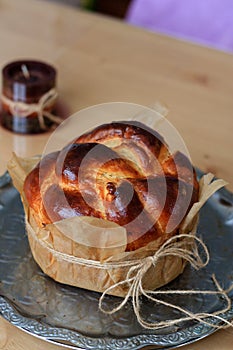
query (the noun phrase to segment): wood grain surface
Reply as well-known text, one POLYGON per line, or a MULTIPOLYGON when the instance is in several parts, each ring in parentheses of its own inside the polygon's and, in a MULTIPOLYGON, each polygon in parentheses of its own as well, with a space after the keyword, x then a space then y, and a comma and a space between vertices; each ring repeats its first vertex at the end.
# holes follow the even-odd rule
MULTIPOLYGON (((210 171, 229 182, 228 188, 233 190, 233 153, 233 55, 149 32, 130 26, 119 21, 79 11, 73 8, 37 0, 0 0, 0 62, 1 68, 10 61, 20 58, 31 58, 42 59, 55 65, 59 74, 58 83, 60 98, 69 115, 85 107, 105 102, 118 101, 131 102, 148 106, 152 106, 158 101, 169 109, 168 119, 177 129, 184 139, 189 150, 194 164, 204 171, 210 171)), ((16 135, 0 127, 0 173, 4 172, 12 151, 22 156, 27 156, 42 153, 50 133, 33 136, 16 135)), ((55 345, 47 343, 15 328, 0 318, 0 349, 7 350, 36 349, 60 349, 55 345)), ((233 346, 233 331, 229 329, 220 331, 211 336, 194 344, 183 347, 184 350, 230 350, 233 346)))

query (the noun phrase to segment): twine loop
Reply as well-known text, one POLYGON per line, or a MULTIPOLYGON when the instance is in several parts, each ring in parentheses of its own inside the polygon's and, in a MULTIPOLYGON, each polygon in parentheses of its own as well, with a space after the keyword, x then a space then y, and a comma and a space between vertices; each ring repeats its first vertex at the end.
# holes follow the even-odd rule
POLYGON ((59 117, 55 115, 47 110, 54 104, 57 99, 58 95, 56 89, 52 88, 47 92, 39 99, 38 103, 34 103, 30 104, 20 101, 14 101, 10 99, 3 94, 1 95, 1 99, 4 104, 8 106, 10 112, 13 116, 17 115, 19 117, 27 117, 32 114, 36 112, 40 127, 43 131, 47 129, 44 118, 46 117, 50 120, 59 125, 63 120, 59 117))
POLYGON ((131 266, 126 276, 125 280, 118 282, 104 291, 99 300, 99 309, 106 314, 113 314, 122 309, 131 297, 134 312, 139 323, 143 328, 155 330, 171 326, 185 321, 194 320, 204 323, 212 327, 219 328, 226 326, 232 326, 232 323, 224 319, 220 314, 230 310, 231 306, 231 301, 228 295, 233 286, 226 290, 222 289, 214 275, 212 277, 215 286, 217 290, 163 290, 146 290, 143 285, 143 279, 151 267, 156 265, 160 259, 169 256, 173 256, 181 258, 190 263, 193 268, 197 270, 207 265, 210 258, 207 247, 201 239, 192 234, 183 234, 173 237, 166 241, 153 256, 148 256, 136 265, 131 266), (187 294, 206 295, 215 295, 220 296, 226 301, 226 307, 213 313, 194 313, 175 304, 163 300, 158 297, 160 295, 189 295, 187 294), (143 319, 140 312, 141 294, 147 299, 156 303, 159 305, 163 305, 180 312, 185 315, 181 317, 171 320, 152 322, 148 322, 143 319), (125 284, 128 284, 128 292, 121 302, 117 306, 113 306, 112 309, 105 309, 104 304, 105 296, 114 289, 125 284), (213 317, 221 321, 223 325, 216 325, 205 319, 209 317, 213 317), (203 254, 203 259, 198 251, 198 245, 200 246, 203 254))

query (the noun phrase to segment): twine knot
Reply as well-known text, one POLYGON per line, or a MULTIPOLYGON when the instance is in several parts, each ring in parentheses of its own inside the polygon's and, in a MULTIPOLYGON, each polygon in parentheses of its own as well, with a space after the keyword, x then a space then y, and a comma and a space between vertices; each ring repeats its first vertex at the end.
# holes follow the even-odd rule
POLYGON ((133 309, 139 323, 143 328, 156 330, 174 325, 185 321, 194 320, 204 323, 212 327, 221 328, 232 324, 219 315, 229 310, 231 306, 231 301, 228 295, 229 292, 233 287, 231 287, 226 291, 222 289, 214 275, 211 275, 217 290, 213 291, 207 290, 166 290, 162 291, 158 290, 146 290, 143 285, 143 279, 151 267, 156 265, 160 259, 169 256, 176 256, 190 262, 193 268, 198 269, 207 265, 209 261, 209 253, 207 247, 201 239, 191 234, 181 234, 181 235, 173 237, 166 241, 153 256, 149 256, 143 259, 135 265, 130 268, 126 276, 125 280, 121 281, 110 287, 104 292, 99 300, 99 309, 106 314, 112 314, 122 309, 131 297, 132 300, 133 309), (169 303, 157 297, 160 295, 172 295, 170 294, 177 295, 197 294, 212 295, 219 295, 224 298, 227 305, 222 309, 214 313, 198 313, 196 314, 175 304, 169 303), (185 314, 185 316, 171 320, 160 321, 152 323, 145 321, 142 317, 140 311, 140 296, 143 296, 159 305, 164 305, 185 314), (128 291, 126 295, 123 299, 117 306, 107 310, 104 307, 104 300, 106 295, 114 289, 125 284, 128 286, 128 291), (210 316, 214 317, 223 322, 223 325, 216 325, 205 319, 210 316), (198 244, 201 249, 204 256, 202 259, 198 249, 198 244))
POLYGON ((2 94, 1 99, 4 104, 8 106, 10 112, 13 116, 17 115, 19 117, 27 117, 32 114, 36 112, 40 127, 43 131, 47 129, 44 118, 46 117, 50 120, 59 125, 63 120, 59 117, 51 113, 48 109, 53 106, 53 105, 57 99, 58 94, 55 88, 51 89, 43 95, 41 97, 38 102, 39 103, 34 103, 30 104, 20 101, 14 101, 2 94))

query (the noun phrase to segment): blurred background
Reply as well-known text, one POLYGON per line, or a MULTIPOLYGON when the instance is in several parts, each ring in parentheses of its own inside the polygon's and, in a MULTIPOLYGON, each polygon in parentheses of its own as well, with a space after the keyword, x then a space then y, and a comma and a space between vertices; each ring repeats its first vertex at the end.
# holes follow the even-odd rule
POLYGON ((119 18, 125 18, 127 14, 127 11, 132 0, 49 0, 51 1, 63 3, 69 5, 74 6, 85 9, 86 10, 97 12, 119 18))
POLYGON ((130 24, 152 31, 177 37, 181 39, 196 42, 196 43, 226 51, 233 52, 233 0, 46 0, 60 2, 86 10, 100 13, 118 18, 123 20, 130 24))

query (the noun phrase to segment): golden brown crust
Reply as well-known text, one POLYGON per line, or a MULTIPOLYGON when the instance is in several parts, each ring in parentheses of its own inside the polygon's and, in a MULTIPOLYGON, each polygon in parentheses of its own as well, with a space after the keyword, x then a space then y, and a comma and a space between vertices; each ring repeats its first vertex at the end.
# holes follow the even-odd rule
POLYGON ((45 156, 33 171, 27 176, 24 186, 24 191, 30 207, 38 214, 36 220, 39 226, 74 216, 92 216, 115 222, 126 228, 128 239, 127 250, 135 250, 160 237, 166 233, 177 233, 184 217, 191 206, 198 198, 198 184, 195 172, 189 160, 178 151, 175 155, 171 155, 166 144, 161 136, 153 130, 138 122, 116 122, 108 124, 104 124, 81 136, 60 151, 45 156))

